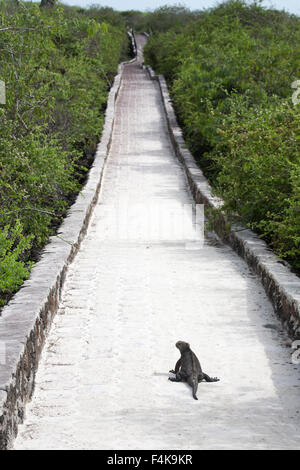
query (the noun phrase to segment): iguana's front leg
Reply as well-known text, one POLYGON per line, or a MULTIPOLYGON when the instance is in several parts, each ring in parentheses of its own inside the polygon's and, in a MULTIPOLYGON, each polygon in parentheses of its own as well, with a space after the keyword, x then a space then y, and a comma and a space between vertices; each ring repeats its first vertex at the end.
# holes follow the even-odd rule
POLYGON ((177 374, 176 372, 176 377, 169 377, 169 380, 173 382, 179 382, 183 381, 183 377, 181 375, 179 371, 177 374))
POLYGON ((175 370, 171 370, 168 372, 175 374, 177 374, 178 373, 181 366, 181 357, 180 357, 175 366, 175 370))

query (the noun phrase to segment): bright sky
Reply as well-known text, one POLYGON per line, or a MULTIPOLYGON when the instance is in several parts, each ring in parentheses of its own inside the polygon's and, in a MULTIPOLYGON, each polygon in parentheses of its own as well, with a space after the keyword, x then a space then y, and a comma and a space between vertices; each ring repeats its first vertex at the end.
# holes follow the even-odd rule
MULTIPOLYGON (((141 11, 152 10, 163 5, 167 5, 182 4, 193 10, 198 9, 203 9, 212 7, 221 2, 217 0, 184 0, 182 1, 156 0, 86 0, 62 0, 64 4, 75 5, 86 7, 92 4, 99 4, 102 6, 108 6, 113 8, 116 10, 139 10, 141 11)), ((299 0, 263 0, 262 6, 275 8, 281 10, 283 9, 294 14, 300 15, 300 4, 299 0)))

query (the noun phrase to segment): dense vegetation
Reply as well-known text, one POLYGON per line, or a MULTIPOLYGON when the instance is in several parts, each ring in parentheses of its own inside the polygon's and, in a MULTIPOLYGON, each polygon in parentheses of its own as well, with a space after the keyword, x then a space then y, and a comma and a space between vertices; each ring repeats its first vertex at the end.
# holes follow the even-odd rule
POLYGON ((112 83, 119 61, 127 58, 128 46, 126 30, 130 27, 153 34, 145 49, 146 61, 166 76, 179 120, 183 127, 188 145, 216 191, 225 201, 224 210, 260 233, 279 254, 300 269, 300 106, 292 103, 292 82, 300 79, 300 18, 286 13, 265 9, 255 3, 250 6, 239 0, 230 1, 210 10, 192 12, 182 6, 162 7, 152 12, 127 11, 117 12, 111 8, 94 6, 87 9, 57 5, 52 8, 40 8, 38 3, 22 3, 15 0, 2 0, 0 6, 0 80, 6 83, 6 103, 0 106, 0 308, 28 276, 33 262, 50 235, 54 233, 85 179, 86 173, 92 162, 96 146, 101 134, 108 91, 112 83))
POLYGON ((250 6, 241 1, 230 1, 200 14, 180 30, 176 26, 167 31, 154 33, 145 50, 145 61, 153 66, 156 71, 166 76, 179 119, 183 127, 188 145, 218 194, 222 195, 225 202, 224 209, 255 230, 266 239, 275 251, 300 269, 300 105, 292 104, 292 82, 300 78, 300 18, 280 11, 266 9, 255 3, 250 6))
POLYGON ((84 180, 87 169, 91 164, 96 146, 101 134, 108 91, 116 73, 118 64, 127 52, 128 45, 125 24, 119 14, 108 9, 95 8, 88 10, 59 6, 50 9, 40 8, 39 4, 2 1, 0 7, 0 79, 6 84, 6 103, 0 106, 0 307, 28 276, 31 264, 39 249, 53 232, 84 180))
POLYGON ((128 11, 124 11, 120 13, 125 22, 128 27, 132 28, 137 32, 146 32, 149 34, 156 32, 164 32, 170 29, 178 31, 183 27, 202 15, 202 12, 198 10, 192 11, 180 5, 168 6, 163 6, 153 11, 142 12, 133 10, 128 11))

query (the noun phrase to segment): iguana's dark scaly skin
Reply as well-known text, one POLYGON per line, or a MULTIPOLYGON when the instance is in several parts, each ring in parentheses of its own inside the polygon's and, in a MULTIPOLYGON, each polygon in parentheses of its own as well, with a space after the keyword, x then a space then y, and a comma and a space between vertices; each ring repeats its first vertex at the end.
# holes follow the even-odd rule
POLYGON ((170 381, 177 382, 185 381, 192 387, 193 393, 193 398, 198 400, 196 395, 198 387, 198 383, 204 380, 208 382, 214 382, 220 380, 216 377, 210 377, 202 371, 200 363, 198 359, 191 349, 189 344, 182 341, 177 341, 176 346, 179 350, 181 354, 180 358, 177 362, 175 366, 175 370, 169 371, 177 376, 174 378, 169 378, 170 381))

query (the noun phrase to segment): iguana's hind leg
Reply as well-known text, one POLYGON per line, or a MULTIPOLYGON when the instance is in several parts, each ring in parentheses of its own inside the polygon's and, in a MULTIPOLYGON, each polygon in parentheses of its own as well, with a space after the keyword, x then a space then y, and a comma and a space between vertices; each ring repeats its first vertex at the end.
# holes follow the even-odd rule
POLYGON ((204 373, 202 373, 202 377, 200 378, 199 376, 199 382, 203 380, 203 379, 207 382, 215 382, 220 380, 219 378, 215 377, 211 377, 204 373))

